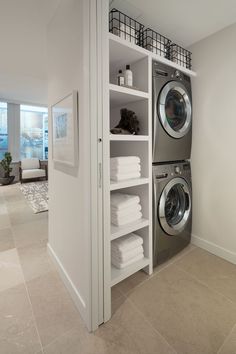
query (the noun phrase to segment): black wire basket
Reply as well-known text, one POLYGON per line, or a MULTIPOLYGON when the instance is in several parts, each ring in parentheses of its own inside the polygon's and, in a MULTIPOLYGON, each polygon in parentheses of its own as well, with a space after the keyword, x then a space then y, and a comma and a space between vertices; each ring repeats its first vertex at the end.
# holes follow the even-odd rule
POLYGON ((174 62, 181 66, 191 70, 192 66, 192 53, 180 46, 174 43, 168 38, 149 28, 144 29, 145 26, 127 15, 118 10, 114 8, 109 12, 109 31, 114 34, 132 43, 140 46, 150 51, 174 62))
POLYGON ((174 43, 173 42, 170 46, 169 51, 169 59, 174 62, 186 68, 191 70, 192 66, 192 53, 189 51, 178 45, 174 43))
POLYGON ((109 16, 109 31, 123 39, 124 39, 134 44, 140 45, 141 47, 141 35, 143 31, 144 27, 145 26, 135 20, 116 9, 115 8, 110 11, 109 16))
POLYGON ((169 59, 169 50, 171 42, 168 38, 149 28, 146 28, 142 33, 142 37, 141 35, 142 41, 142 47, 154 53, 169 59))

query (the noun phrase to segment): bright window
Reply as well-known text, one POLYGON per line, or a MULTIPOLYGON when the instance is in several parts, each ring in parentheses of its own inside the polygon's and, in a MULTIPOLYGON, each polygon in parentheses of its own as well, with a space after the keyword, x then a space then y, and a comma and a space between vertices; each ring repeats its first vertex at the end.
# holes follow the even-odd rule
POLYGON ((48 159, 48 112, 47 108, 24 105, 21 105, 21 127, 20 140, 21 158, 31 158, 48 159))
POLYGON ((7 117, 7 103, 1 102, 0 103, 0 161, 4 156, 5 152, 7 152, 8 148, 8 136, 7 117))

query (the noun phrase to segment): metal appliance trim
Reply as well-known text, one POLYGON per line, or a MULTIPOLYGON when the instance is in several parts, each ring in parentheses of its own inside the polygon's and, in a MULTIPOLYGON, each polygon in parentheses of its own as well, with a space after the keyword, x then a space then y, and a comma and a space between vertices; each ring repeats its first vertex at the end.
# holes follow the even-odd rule
MULTIPOLYGON (((158 120, 157 113, 157 108, 155 103, 153 106, 153 114, 152 135, 152 158, 154 159, 155 154, 156 142, 157 124, 157 118, 158 120)), ((157 91, 156 84, 156 80, 153 80, 153 102, 157 101, 156 100, 156 97, 154 97, 154 93, 155 95, 157 91)))
POLYGON ((168 235, 173 236, 180 234, 183 231, 190 216, 191 209, 192 205, 191 200, 191 194, 189 186, 185 179, 180 177, 176 177, 169 181, 163 190, 160 197, 159 201, 158 214, 158 218, 161 225, 163 229, 168 235), (167 221, 166 219, 165 210, 165 205, 168 193, 173 187, 174 186, 178 184, 181 184, 184 191, 188 196, 189 200, 189 204, 188 209, 185 210, 184 215, 180 222, 174 226, 170 226, 167 221))
MULTIPOLYGON (((192 118, 192 110, 190 98, 184 85, 179 82, 175 81, 170 81, 163 87, 161 91, 160 96, 157 103, 159 107, 159 115, 161 123, 166 132, 172 137, 178 139, 179 139, 185 136, 188 132, 190 130, 192 118), (166 98, 170 90, 171 90, 174 89, 181 94, 184 100, 186 107, 186 111, 187 115, 186 120, 184 126, 178 131, 174 131, 176 130, 172 129, 167 120, 165 109, 165 104, 166 98)), ((155 109, 154 122, 157 118, 156 110, 156 103, 155 105, 155 109)))

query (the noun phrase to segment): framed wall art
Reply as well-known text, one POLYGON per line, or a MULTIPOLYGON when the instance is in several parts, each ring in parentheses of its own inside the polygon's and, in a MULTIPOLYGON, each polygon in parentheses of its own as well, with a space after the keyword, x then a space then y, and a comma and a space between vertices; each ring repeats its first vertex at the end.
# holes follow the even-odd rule
POLYGON ((65 164, 75 168, 78 164, 78 148, 79 144, 78 139, 78 92, 74 90, 71 94, 68 95, 52 106, 51 112, 52 114, 52 153, 53 161, 65 164))

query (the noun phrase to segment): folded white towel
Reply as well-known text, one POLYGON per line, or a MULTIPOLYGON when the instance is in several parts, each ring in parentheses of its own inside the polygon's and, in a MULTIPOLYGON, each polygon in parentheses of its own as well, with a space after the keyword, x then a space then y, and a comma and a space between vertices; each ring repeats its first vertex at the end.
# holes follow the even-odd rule
POLYGON ((123 217, 130 214, 131 213, 133 213, 141 211, 141 209, 142 209, 140 204, 135 204, 131 207, 129 207, 119 210, 115 208, 111 207, 111 216, 116 217, 123 217))
POLYGON ((111 196, 111 201, 110 199, 111 205, 112 207, 117 209, 120 210, 124 208, 130 207, 140 202, 140 197, 138 196, 121 193, 112 193, 111 196))
POLYGON ((111 175, 122 173, 122 174, 135 172, 139 172, 141 169, 141 165, 138 163, 134 163, 136 164, 124 165, 118 165, 114 167, 111 167, 110 172, 111 175))
POLYGON ((143 244, 143 238, 138 235, 135 234, 135 233, 131 233, 129 234, 112 241, 111 244, 111 250, 114 251, 121 252, 125 252, 133 249, 143 244))
POLYGON ((131 172, 133 173, 129 172, 131 173, 121 174, 111 174, 111 177, 110 175, 111 180, 116 181, 123 181, 136 178, 140 178, 141 177, 141 173, 139 172, 131 172))
POLYGON ((142 217, 142 213, 140 212, 136 212, 134 213, 128 214, 125 216, 121 217, 115 216, 111 216, 111 220, 112 224, 116 225, 117 226, 121 226, 140 220, 142 217))
POLYGON ((126 268, 128 266, 144 258, 144 254, 142 254, 144 253, 140 254, 134 257, 133 258, 126 262, 120 262, 116 259, 112 258, 111 261, 112 264, 116 267, 120 269, 126 268))
POLYGON ((122 157, 118 157, 110 158, 110 164, 111 168, 114 168, 118 166, 119 165, 129 165, 137 163, 140 163, 140 158, 136 156, 120 156, 122 157))
POLYGON ((144 252, 143 247, 141 244, 140 246, 136 247, 133 249, 123 252, 112 250, 111 251, 111 257, 115 257, 113 258, 116 259, 121 262, 126 262, 132 258, 138 255, 143 253, 144 252))

